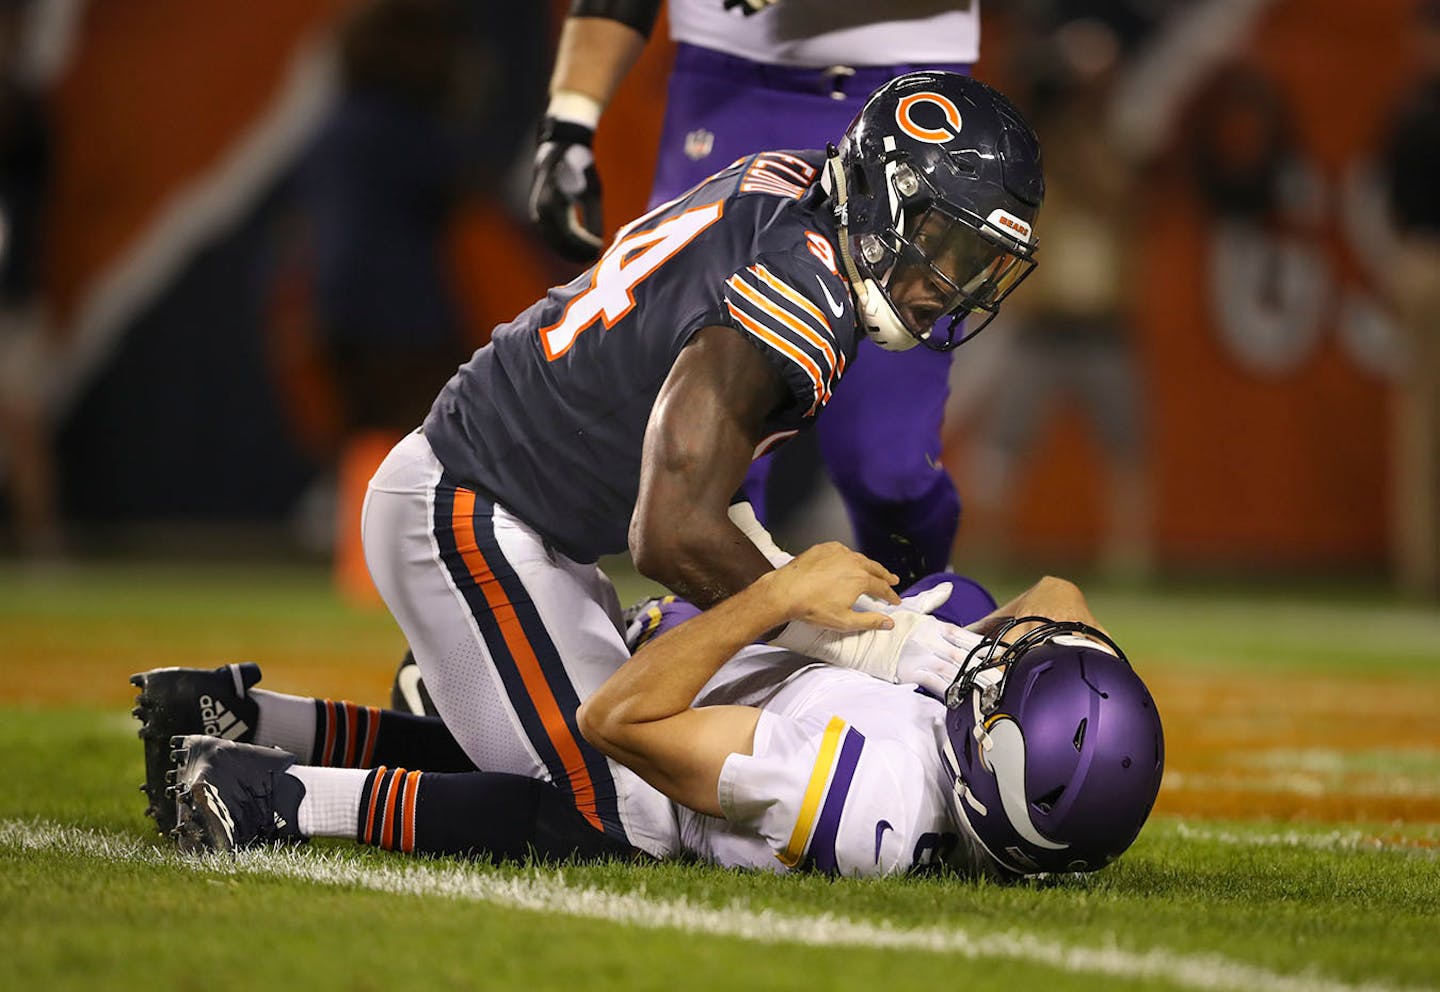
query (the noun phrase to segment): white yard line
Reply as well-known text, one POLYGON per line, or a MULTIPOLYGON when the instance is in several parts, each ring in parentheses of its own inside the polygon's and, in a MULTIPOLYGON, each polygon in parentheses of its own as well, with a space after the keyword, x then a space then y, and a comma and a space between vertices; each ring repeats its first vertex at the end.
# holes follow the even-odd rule
POLYGON ((971 959, 1001 959, 1128 979, 1150 979, 1199 990, 1266 989, 1281 992, 1396 992, 1397 986, 1344 983, 1310 972, 1283 974, 1211 954, 1185 954, 1158 949, 1139 953, 1112 946, 1075 946, 1017 931, 988 932, 949 928, 903 928, 827 915, 804 915, 734 904, 720 908, 567 884, 563 872, 536 870, 520 876, 502 876, 478 867, 424 862, 405 865, 366 865, 343 856, 302 849, 247 851, 236 857, 183 857, 116 834, 37 821, 0 820, 0 847, 28 851, 54 851, 109 860, 224 874, 269 876, 411 896, 438 897, 610 922, 647 929, 663 929, 772 944, 933 952, 971 959))

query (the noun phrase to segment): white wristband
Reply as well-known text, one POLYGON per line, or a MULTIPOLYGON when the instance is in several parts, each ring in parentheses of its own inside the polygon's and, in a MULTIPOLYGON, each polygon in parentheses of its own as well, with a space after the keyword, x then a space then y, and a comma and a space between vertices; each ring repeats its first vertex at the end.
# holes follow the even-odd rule
POLYGON ((793 560, 794 556, 778 547, 769 533, 758 520, 750 503, 742 501, 728 507, 727 514, 734 525, 750 540, 773 567, 778 569, 793 560))
POLYGON ((604 107, 598 100, 577 91, 561 90, 552 94, 547 109, 547 115, 556 119, 585 126, 593 131, 597 128, 604 107))

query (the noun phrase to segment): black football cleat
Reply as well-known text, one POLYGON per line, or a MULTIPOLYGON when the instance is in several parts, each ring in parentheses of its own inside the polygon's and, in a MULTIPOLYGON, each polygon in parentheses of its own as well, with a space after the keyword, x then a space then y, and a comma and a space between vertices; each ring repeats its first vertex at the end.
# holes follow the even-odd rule
POLYGON ((393 678, 391 694, 391 709, 416 715, 433 717, 439 715, 427 688, 424 683, 412 651, 407 653, 393 678))
POLYGON ((171 833, 176 825, 175 806, 165 798, 166 774, 170 767, 171 737, 195 734, 204 734, 242 742, 253 741, 259 706, 247 693, 261 678, 260 666, 249 662, 210 669, 160 668, 132 675, 129 681, 140 689, 132 714, 142 722, 138 734, 144 744, 146 782, 141 788, 148 800, 146 814, 154 819, 161 834, 171 833))
POLYGON ((173 738, 171 753, 175 763, 173 784, 166 790, 175 803, 177 825, 172 832, 182 852, 233 851, 242 848, 267 844, 301 843, 304 839, 298 828, 298 807, 306 791, 301 780, 284 772, 296 763, 293 756, 279 749, 239 743, 202 734, 173 738))

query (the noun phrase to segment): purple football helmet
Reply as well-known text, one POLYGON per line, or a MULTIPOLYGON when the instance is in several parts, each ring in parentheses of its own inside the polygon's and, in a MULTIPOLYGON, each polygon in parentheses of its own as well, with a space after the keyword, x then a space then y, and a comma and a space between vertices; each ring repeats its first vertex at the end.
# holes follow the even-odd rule
POLYGON ((973 650, 946 696, 946 759, 955 775, 952 807, 958 820, 999 864, 1019 874, 1097 870, 1125 851, 1138 835, 1156 799, 1163 771, 1163 732, 1154 700, 1117 645, 1105 634, 1087 625, 1035 617, 1015 618, 973 650), (1009 644, 1003 643, 1007 631, 1033 620, 1042 624, 1009 644))

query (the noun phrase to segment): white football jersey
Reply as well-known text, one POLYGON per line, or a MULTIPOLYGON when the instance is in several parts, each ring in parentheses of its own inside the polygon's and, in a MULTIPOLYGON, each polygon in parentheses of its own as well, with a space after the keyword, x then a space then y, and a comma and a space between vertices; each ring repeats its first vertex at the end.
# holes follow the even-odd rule
POLYGON ((972 872, 989 872, 993 863, 955 821, 948 808, 952 780, 940 751, 945 736, 943 704, 907 685, 894 685, 771 647, 751 647, 727 664, 698 695, 696 705, 739 704, 761 707, 752 755, 731 754, 722 769, 718 790, 725 820, 679 808, 680 846, 700 858, 728 867, 781 871, 803 867, 849 876, 891 875, 943 861, 972 872))
POLYGON ((669 14, 672 39, 768 64, 811 67, 973 63, 979 56, 979 0, 834 0, 783 0, 750 17, 725 9, 720 0, 669 0, 669 14))

